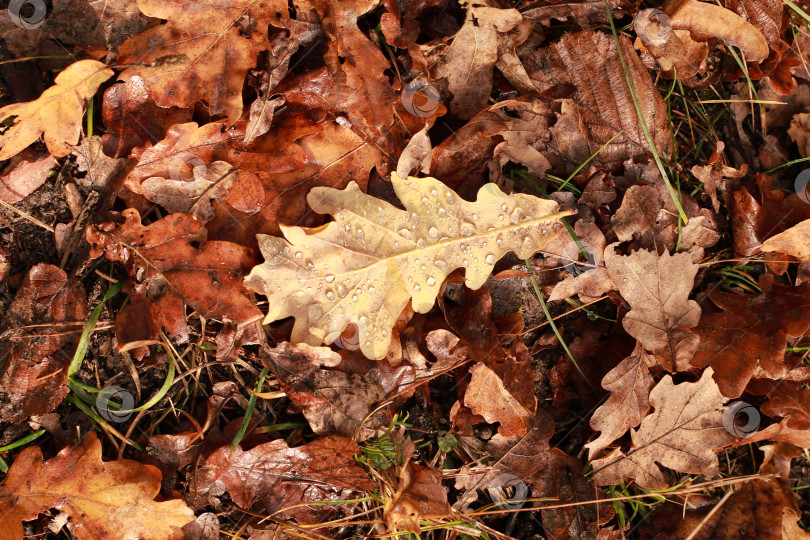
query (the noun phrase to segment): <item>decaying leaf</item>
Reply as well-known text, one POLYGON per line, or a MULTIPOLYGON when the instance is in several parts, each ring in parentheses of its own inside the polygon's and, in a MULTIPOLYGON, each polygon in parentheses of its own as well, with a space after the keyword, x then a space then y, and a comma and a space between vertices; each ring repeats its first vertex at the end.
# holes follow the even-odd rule
POLYGON ((70 65, 55 78, 55 85, 45 90, 39 98, 32 102, 11 104, 0 109, 0 122, 10 117, 17 117, 13 125, 0 136, 0 160, 5 160, 17 154, 34 142, 43 134, 49 152, 55 157, 64 157, 71 152, 70 145, 78 144, 85 105, 101 84, 113 75, 113 71, 103 63, 93 60, 81 60, 70 65))
POLYGON ((135 209, 124 210, 125 223, 119 226, 111 222, 88 228, 86 235, 95 258, 105 252, 108 260, 122 262, 132 278, 127 288, 132 295, 130 305, 119 314, 116 329, 120 348, 126 349, 157 342, 161 326, 182 340, 187 339, 184 304, 190 306, 204 316, 233 322, 241 329, 260 319, 261 313, 242 286, 242 278, 255 261, 251 250, 229 242, 219 241, 207 241, 203 247, 195 247, 195 243, 205 241, 206 231, 199 220, 184 214, 173 214, 147 226, 142 225, 139 213, 135 209))
POLYGON ((66 334, 60 323, 81 323, 87 316, 85 291, 77 279, 68 277, 64 271, 52 265, 40 264, 32 268, 21 285, 13 302, 2 318, 0 342, 0 421, 19 423, 33 415, 40 415, 50 412, 60 403, 67 393, 67 368, 72 357, 69 345, 75 342, 76 335, 66 334))
POLYGON ((623 320, 623 325, 629 334, 634 337, 649 351, 654 354, 664 368, 670 371, 678 371, 686 368, 698 345, 699 337, 690 330, 700 321, 701 310, 697 302, 688 299, 698 268, 685 253, 670 255, 667 251, 660 257, 651 251, 639 250, 627 256, 616 256, 612 246, 608 246, 605 258, 607 270, 625 300, 630 304, 632 309, 623 320))
POLYGON ((772 274, 763 274, 760 278, 761 294, 754 296, 714 291, 709 294, 709 299, 725 311, 718 313, 704 314, 694 331, 700 338, 700 344, 691 364, 697 367, 709 365, 713 368, 715 378, 723 395, 732 398, 740 397, 758 365, 766 376, 773 379, 780 379, 789 371, 784 362, 788 336, 804 336, 810 329, 810 306, 806 303, 810 285, 806 284, 796 287, 782 285, 777 282, 772 274))
POLYGON ((129 460, 101 462, 101 444, 94 432, 90 432, 78 446, 65 448, 50 460, 44 462, 40 447, 32 446, 25 449, 16 457, 0 490, 0 540, 17 540, 23 538, 24 532, 22 522, 36 518, 39 513, 54 507, 69 514, 77 538, 91 540, 105 538, 122 540, 135 537, 151 540, 183 539, 181 527, 194 519, 194 512, 181 500, 158 502, 154 500, 160 490, 161 473, 154 467, 129 460))
POLYGON ((532 412, 523 407, 505 388, 503 382, 494 371, 480 362, 470 370, 471 378, 464 397, 464 403, 475 414, 483 416, 489 423, 500 422, 499 430, 503 436, 526 435, 526 420, 532 416, 532 412))
POLYGON ((258 445, 245 452, 240 446, 232 452, 227 445, 211 453, 199 473, 200 494, 215 497, 227 491, 234 502, 244 508, 250 508, 269 513, 280 511, 280 517, 294 518, 300 523, 316 523, 334 515, 337 507, 333 505, 296 506, 302 503, 348 499, 374 487, 365 473, 356 463, 353 457, 359 450, 355 442, 347 438, 335 436, 325 436, 302 446, 291 448, 281 439, 258 445))
POLYGON ((569 212, 558 212, 558 203, 522 194, 508 196, 492 183, 482 187, 475 203, 466 202, 434 178, 401 178, 394 176, 391 183, 406 210, 400 210, 385 201, 363 194, 354 181, 344 190, 318 187, 310 191, 307 200, 315 212, 332 214, 335 221, 315 230, 281 226, 286 240, 259 234, 259 243, 266 262, 252 270, 245 282, 248 287, 269 297, 269 308, 265 323, 291 316, 296 318, 291 340, 316 345, 333 342, 351 321, 358 326, 361 351, 370 358, 381 359, 387 354, 394 322, 410 300, 416 312, 425 313, 431 308, 445 277, 456 268, 465 268, 466 285, 474 290, 484 284, 495 264, 507 251, 514 250, 521 259, 531 256, 565 228, 556 220, 569 212))
POLYGON ((711 368, 707 368, 698 382, 675 385, 670 375, 666 375, 650 392, 649 402, 655 411, 645 417, 637 431, 631 431, 633 448, 625 454, 618 448, 605 457, 593 461, 594 479, 598 485, 621 484, 633 478, 639 486, 651 489, 661 489, 670 485, 658 465, 662 465, 680 472, 703 474, 710 476, 719 473, 719 462, 713 450, 735 439, 722 424, 723 404, 728 400, 721 395, 717 385, 713 380, 711 368))
POLYGON ((591 459, 596 458, 601 451, 631 428, 638 426, 649 411, 649 393, 655 383, 649 371, 656 363, 655 358, 646 352, 639 342, 632 354, 626 358, 606 375, 601 382, 603 388, 611 392, 610 398, 593 413, 590 424, 593 429, 601 432, 599 437, 586 445, 591 459))
POLYGON ((225 113, 231 125, 238 120, 242 111, 242 88, 247 71, 256 64, 256 58, 261 50, 271 48, 268 38, 268 26, 277 21, 278 14, 287 14, 287 2, 268 0, 267 5, 250 0, 219 0, 213 10, 211 4, 182 1, 138 0, 138 6, 142 13, 151 17, 168 20, 167 24, 161 25, 136 35, 125 42, 119 50, 118 63, 131 65, 120 75, 123 81, 135 76, 141 77, 151 91, 157 104, 163 107, 185 107, 197 100, 206 100, 213 114, 225 113))
POLYGON ((806 220, 778 234, 767 239, 762 245, 760 249, 764 252, 774 252, 787 254, 803 262, 810 261, 810 220, 806 220))
POLYGON ((0 173, 0 199, 11 204, 21 201, 40 187, 48 178, 48 173, 56 164, 56 160, 53 156, 48 154, 40 155, 31 148, 27 148, 20 153, 12 157, 8 164, 0 173))

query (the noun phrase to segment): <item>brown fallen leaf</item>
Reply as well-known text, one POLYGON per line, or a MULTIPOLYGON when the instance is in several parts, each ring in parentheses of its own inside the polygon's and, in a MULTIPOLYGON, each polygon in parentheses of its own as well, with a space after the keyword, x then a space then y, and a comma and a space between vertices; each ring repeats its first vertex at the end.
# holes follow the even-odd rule
POLYGON ((315 230, 281 226, 287 240, 263 235, 258 236, 265 262, 254 269, 244 282, 250 288, 269 297, 269 308, 265 323, 291 316, 296 318, 291 341, 316 345, 332 343, 351 322, 358 324, 360 350, 369 358, 382 359, 388 351, 394 323, 409 301, 419 314, 430 310, 446 276, 457 268, 466 267, 466 286, 475 290, 484 284, 495 264, 507 251, 513 250, 521 257, 528 257, 565 229, 557 220, 568 212, 557 213, 558 203, 520 194, 506 195, 494 184, 482 186, 476 203, 467 202, 434 178, 400 178, 394 174, 392 184, 406 210, 400 210, 388 203, 362 193, 354 181, 344 190, 319 187, 309 191, 308 202, 315 212, 332 214, 335 221, 315 230))
POLYGON ((620 484, 634 479, 639 486, 649 489, 661 489, 670 486, 658 464, 680 472, 702 474, 711 476, 719 473, 719 462, 713 450, 735 439, 722 424, 723 405, 727 400, 720 392, 712 377, 712 368, 707 368, 698 382, 674 385, 670 375, 666 375, 650 392, 649 402, 655 411, 645 417, 637 430, 631 432, 633 447, 626 453, 618 448, 603 458, 593 460, 594 480, 598 485, 620 484))
POLYGON ((449 90, 452 96, 449 106, 451 112, 462 119, 470 119, 485 107, 492 89, 493 68, 497 65, 507 78, 516 78, 532 85, 513 49, 527 38, 531 30, 531 24, 515 9, 500 9, 496 3, 466 1, 462 3, 467 7, 465 22, 446 49, 442 46, 427 53, 427 57, 437 56, 435 68, 436 76, 447 80, 449 90), (519 74, 512 77, 512 70, 519 70, 519 74))
POLYGON ((523 407, 506 389, 500 377, 482 363, 478 363, 470 369, 471 377, 464 398, 464 403, 474 414, 482 416, 490 423, 500 422, 499 432, 505 437, 517 435, 521 436, 527 433, 526 420, 532 416, 532 412, 523 407))
POLYGON ((810 220, 805 220, 790 228, 765 240, 760 249, 764 252, 773 252, 787 254, 803 262, 810 261, 810 220))
POLYGON ((772 379, 780 379, 789 371, 784 362, 788 336, 804 336, 810 329, 810 308, 807 304, 807 297, 810 285, 806 284, 796 287, 780 285, 772 274, 762 274, 759 284, 763 292, 755 296, 713 291, 708 296, 724 312, 704 314, 694 332, 700 337, 700 344, 691 363, 698 368, 709 365, 713 368, 715 379, 723 395, 730 398, 738 398, 743 392, 758 365, 765 375, 772 379))
POLYGON ((50 460, 44 462, 41 450, 35 446, 27 447, 17 456, 0 488, 0 540, 17 540, 25 536, 22 522, 36 518, 38 514, 50 508, 56 508, 69 514, 77 538, 92 540, 100 538, 121 539, 136 537, 146 540, 183 539, 181 527, 194 520, 194 512, 181 500, 158 502, 154 500, 160 490, 160 472, 154 467, 129 460, 102 462, 101 445, 94 432, 90 432, 81 443, 74 447, 67 447, 50 460))
POLYGON ((736 540, 742 538, 755 538, 759 540, 792 540, 807 539, 810 535, 797 526, 800 511, 788 479, 791 459, 801 454, 796 448, 782 443, 760 447, 765 453, 765 459, 758 472, 765 478, 757 478, 745 483, 720 503, 695 510, 685 509, 682 505, 667 503, 656 509, 650 521, 641 528, 641 536, 665 540, 689 537, 699 540, 736 540), (786 530, 792 531, 785 536, 786 530))
MULTIPOLYGON (((615 136, 614 140, 593 157, 592 163, 598 167, 610 168, 632 157, 649 155, 650 150, 625 79, 625 72, 613 37, 602 32, 582 31, 575 33, 565 33, 559 41, 524 57, 530 77, 539 91, 543 92, 553 87, 572 86, 577 90, 572 99, 557 100, 553 105, 558 108, 558 121, 549 129, 537 130, 538 141, 532 144, 544 154, 555 167, 560 166, 568 173, 572 172, 615 136)), ((620 36, 619 41, 640 108, 650 132, 652 140, 659 153, 669 154, 671 147, 665 105, 628 39, 620 36)))
POLYGON ((272 48, 268 38, 268 26, 278 24, 278 14, 288 14, 287 3, 273 0, 263 4, 250 0, 221 0, 213 10, 208 4, 189 3, 181 0, 138 0, 138 8, 147 16, 167 20, 167 23, 148 30, 130 38, 120 47, 117 61, 121 64, 131 64, 120 74, 120 79, 126 81, 135 76, 142 78, 152 93, 156 103, 162 107, 186 107, 199 100, 207 102, 212 115, 225 113, 229 124, 234 124, 242 114, 242 88, 247 71, 255 65, 257 56, 262 50, 272 48))
POLYGON ((601 432, 599 437, 586 445, 591 459, 596 458, 602 450, 624 434, 628 429, 638 426, 650 410, 649 395, 655 383, 649 371, 657 362, 654 356, 647 353, 641 344, 637 343, 635 350, 603 378, 601 384, 604 389, 611 392, 610 397, 591 415, 590 426, 596 431, 601 432))
MULTIPOLYGON (((534 2, 521 11, 523 15, 527 20, 539 22, 546 26, 550 25, 553 20, 563 21, 572 20, 582 28, 591 28, 601 23, 605 23, 609 21, 604 0, 570 0, 564 1, 534 2)), ((614 18, 621 18, 631 13, 635 6, 632 0, 609 0, 608 4, 614 18)))
POLYGON ((605 250, 605 261, 607 270, 622 296, 632 307, 622 321, 625 330, 654 355, 665 369, 673 372, 686 369, 698 346, 699 338, 691 329, 700 321, 701 310, 697 302, 688 299, 692 289, 698 268, 687 253, 671 255, 666 251, 661 257, 652 252, 640 250, 626 256, 617 256, 614 251, 615 244, 605 250))
POLYGON ((258 445, 246 451, 238 445, 232 452, 229 446, 222 447, 211 454, 197 473, 199 495, 217 497, 227 491, 236 505, 290 519, 295 519, 302 524, 320 523, 337 514, 337 505, 305 505, 309 503, 355 498, 359 493, 372 489, 373 484, 352 457, 359 451, 356 443, 350 439, 336 436, 324 436, 304 445, 291 448, 281 439, 258 445))
MULTIPOLYGON (((408 459, 401 469, 396 492, 384 505, 384 518, 391 532, 402 531, 412 531, 418 533, 422 531, 420 523, 424 515, 446 515, 452 513, 448 502, 447 491, 442 485, 442 472, 435 468, 415 463, 408 459)), ((409 446, 413 450, 413 443, 408 441, 404 444, 409 446)))
POLYGON ((77 279, 68 277, 66 273, 57 267, 43 263, 35 266, 31 269, 18 290, 15 298, 3 316, 0 339, 0 419, 5 422, 19 423, 31 416, 49 413, 59 404, 68 392, 67 381, 67 368, 72 358, 70 346, 77 338, 77 334, 66 334, 61 323, 85 322, 87 315, 85 290, 77 279))
POLYGON ((12 157, 8 164, 0 172, 0 199, 10 204, 20 202, 43 185, 49 176, 49 171, 56 166, 57 160, 52 155, 39 153, 28 147, 20 153, 12 157))
POLYGON ((582 504, 586 501, 608 498, 594 484, 593 479, 583 474, 583 464, 577 459, 566 454, 557 448, 553 448, 548 457, 548 464, 531 479, 531 496, 535 498, 554 497, 561 508, 541 510, 541 518, 545 534, 551 540, 577 540, 589 538, 600 538, 601 527, 612 519, 615 514, 614 508, 607 502, 596 504, 582 504))
POLYGON ((10 104, 0 109, 0 122, 15 116, 14 124, 0 136, 0 160, 5 160, 19 153, 44 134, 44 140, 49 152, 55 157, 64 157, 71 152, 70 146, 78 143, 81 132, 84 109, 87 102, 95 93, 100 85, 113 75, 113 71, 103 63, 93 60, 82 60, 72 64, 63 70, 54 80, 55 85, 45 90, 39 98, 31 102, 10 104))
POLYGON ((696 165, 692 167, 691 172, 697 179, 703 183, 703 188, 709 196, 716 212, 720 211, 720 202, 717 196, 717 191, 720 190, 726 195, 730 195, 727 191, 726 186, 735 180, 742 178, 747 174, 747 164, 743 164, 739 170, 735 169, 724 164, 721 156, 725 147, 724 142, 718 141, 716 147, 711 156, 707 165, 696 165))
POLYGON ((242 286, 242 278, 255 261, 251 250, 229 242, 219 241, 206 241, 206 231, 199 219, 183 214, 173 214, 147 226, 142 225, 139 213, 132 208, 122 213, 126 221, 120 226, 110 222, 88 228, 86 234, 93 258, 105 253, 108 260, 124 263, 131 278, 126 290, 131 294, 131 302, 118 316, 116 331, 120 351, 157 341, 161 326, 165 326, 172 335, 182 340, 187 339, 184 305, 188 305, 207 318, 211 317, 236 324, 239 329, 244 329, 261 318, 261 313, 242 286), (203 247, 194 247, 196 242, 204 242, 203 247))

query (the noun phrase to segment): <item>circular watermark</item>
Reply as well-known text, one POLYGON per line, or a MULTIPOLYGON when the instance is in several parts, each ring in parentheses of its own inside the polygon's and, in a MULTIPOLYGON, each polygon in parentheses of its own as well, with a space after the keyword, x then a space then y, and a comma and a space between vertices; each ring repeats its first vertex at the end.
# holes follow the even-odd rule
POLYGON ((498 509, 514 510, 523 507, 529 494, 529 488, 526 483, 517 477, 508 473, 502 473, 494 478, 487 490, 492 501, 497 504, 498 509))
POLYGON ((108 386, 99 393, 96 399, 96 407, 100 415, 109 422, 120 423, 127 421, 133 413, 132 409, 135 401, 131 393, 125 389, 117 386, 108 386), (112 408, 110 407, 113 398, 117 398, 115 404, 120 400, 120 407, 112 408))
POLYGON ((174 181, 193 181, 198 177, 203 178, 206 176, 207 166, 203 160, 194 155, 189 156, 181 154, 171 160, 168 167, 169 178, 174 181))
POLYGON ((810 192, 808 192, 808 185, 810 182, 810 167, 800 172, 797 176, 794 182, 794 191, 804 203, 810 204, 810 192))
POLYGON ((10 18, 13 24, 26 29, 35 29, 43 24, 47 13, 47 8, 44 0, 11 0, 7 9, 10 18))
POLYGON ((722 418, 723 425, 730 434, 738 438, 743 438, 751 435, 757 432, 760 424, 761 417, 759 411, 752 405, 743 401, 735 401, 726 405, 723 411, 722 418))
POLYGON ((595 255, 596 249, 588 243, 581 240, 579 242, 571 240, 563 249, 561 253, 561 257, 563 261, 563 266, 572 276, 576 277, 597 267, 597 261, 595 255))
POLYGON ((401 94, 401 101, 405 109, 411 114, 423 118, 431 117, 436 111, 441 103, 441 96, 438 90, 429 83, 419 79, 415 79, 406 85, 401 94))

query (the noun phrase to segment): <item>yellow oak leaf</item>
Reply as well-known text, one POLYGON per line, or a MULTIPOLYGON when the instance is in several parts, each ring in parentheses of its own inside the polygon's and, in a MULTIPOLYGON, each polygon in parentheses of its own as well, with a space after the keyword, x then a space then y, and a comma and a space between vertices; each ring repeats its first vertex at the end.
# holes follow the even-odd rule
POLYGON ((55 78, 55 85, 45 90, 39 98, 30 102, 10 104, 0 109, 0 123, 10 117, 17 117, 13 125, 0 136, 0 160, 5 160, 17 154, 33 143, 44 133, 44 139, 49 152, 57 158, 67 156, 72 150, 71 145, 78 144, 85 105, 101 85, 113 75, 113 71, 103 63, 93 60, 81 60, 70 65, 55 78))
POLYGON ((494 183, 480 188, 475 202, 465 201, 436 178, 401 178, 393 174, 392 185, 405 210, 363 193, 354 181, 343 190, 318 186, 309 192, 307 200, 315 212, 332 214, 334 221, 318 228, 280 226, 286 239, 263 235, 256 236, 266 262, 255 267, 245 279, 246 286, 267 296, 269 308, 265 323, 292 316, 295 320, 291 340, 312 345, 331 344, 351 322, 358 327, 361 352, 369 358, 380 359, 386 355, 396 319, 411 300, 415 312, 425 313, 431 309, 444 279, 455 269, 464 267, 467 287, 474 289, 481 287, 500 258, 511 250, 522 258, 530 257, 565 229, 559 219, 574 211, 560 211, 556 202, 522 194, 505 195, 494 183))

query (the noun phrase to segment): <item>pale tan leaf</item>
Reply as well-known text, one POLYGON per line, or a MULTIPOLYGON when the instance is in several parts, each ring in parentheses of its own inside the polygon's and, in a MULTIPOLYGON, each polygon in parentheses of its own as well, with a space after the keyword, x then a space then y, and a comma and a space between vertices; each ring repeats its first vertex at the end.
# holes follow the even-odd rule
POLYGON ((655 410, 642 421, 638 430, 631 431, 633 448, 626 454, 618 448, 604 458, 593 460, 594 478, 597 485, 620 484, 634 479, 639 486, 650 489, 660 489, 670 486, 658 464, 685 473, 716 475, 719 471, 719 461, 713 450, 736 439, 726 429, 722 423, 723 405, 728 399, 721 395, 717 385, 712 378, 713 369, 707 368, 698 382, 674 385, 670 375, 666 375, 651 391, 649 401, 655 410))
POLYGON ((622 296, 632 308, 623 320, 624 329, 649 351, 654 354, 665 369, 675 371, 685 368, 697 349, 699 337, 690 331, 700 320, 701 310, 697 302, 688 299, 693 286, 698 267, 687 253, 670 254, 666 252, 661 256, 649 251, 639 250, 627 256, 616 256, 613 244, 605 252, 606 267, 613 281, 617 286, 622 296))
POLYGON ((774 252, 783 253, 794 257, 804 262, 810 261, 810 220, 806 220, 766 240, 761 247, 761 251, 766 252, 774 252))
POLYGON ((601 432, 600 437, 584 446, 589 449, 589 457, 594 458, 602 450, 625 433, 628 429, 639 425, 649 410, 649 393, 653 386, 653 379, 648 370, 657 363, 655 358, 644 350, 644 347, 637 343, 634 352, 606 374, 601 383, 603 388, 611 392, 610 397, 593 414, 590 424, 593 429, 601 432))
POLYGON ((103 63, 93 60, 81 60, 70 65, 55 78, 55 85, 45 90, 39 98, 30 102, 10 104, 0 109, 0 121, 16 116, 15 123, 0 136, 0 160, 8 159, 36 141, 42 134, 49 151, 54 157, 63 157, 71 153, 70 145, 78 144, 85 105, 101 84, 113 75, 113 71, 103 63))
POLYGON ((333 214, 334 222, 318 228, 281 227, 287 240, 258 234, 259 245, 266 261, 253 269, 245 281, 246 286, 267 296, 269 308, 265 323, 292 316, 296 319, 290 340, 315 345, 332 343, 351 322, 358 326, 361 351, 369 358, 380 359, 386 355, 396 319, 411 299, 414 311, 424 314, 431 309, 445 277, 456 268, 465 268, 466 286, 477 290, 488 278, 496 262, 509 251, 515 251, 520 258, 526 258, 541 249, 553 238, 565 230, 558 220, 571 211, 560 212, 556 202, 521 194, 508 196, 492 183, 479 189, 477 202, 467 202, 435 178, 401 178, 393 174, 391 184, 406 210, 401 210, 384 201, 363 193, 353 181, 344 190, 317 186, 309 192, 308 201, 314 212, 333 214))

